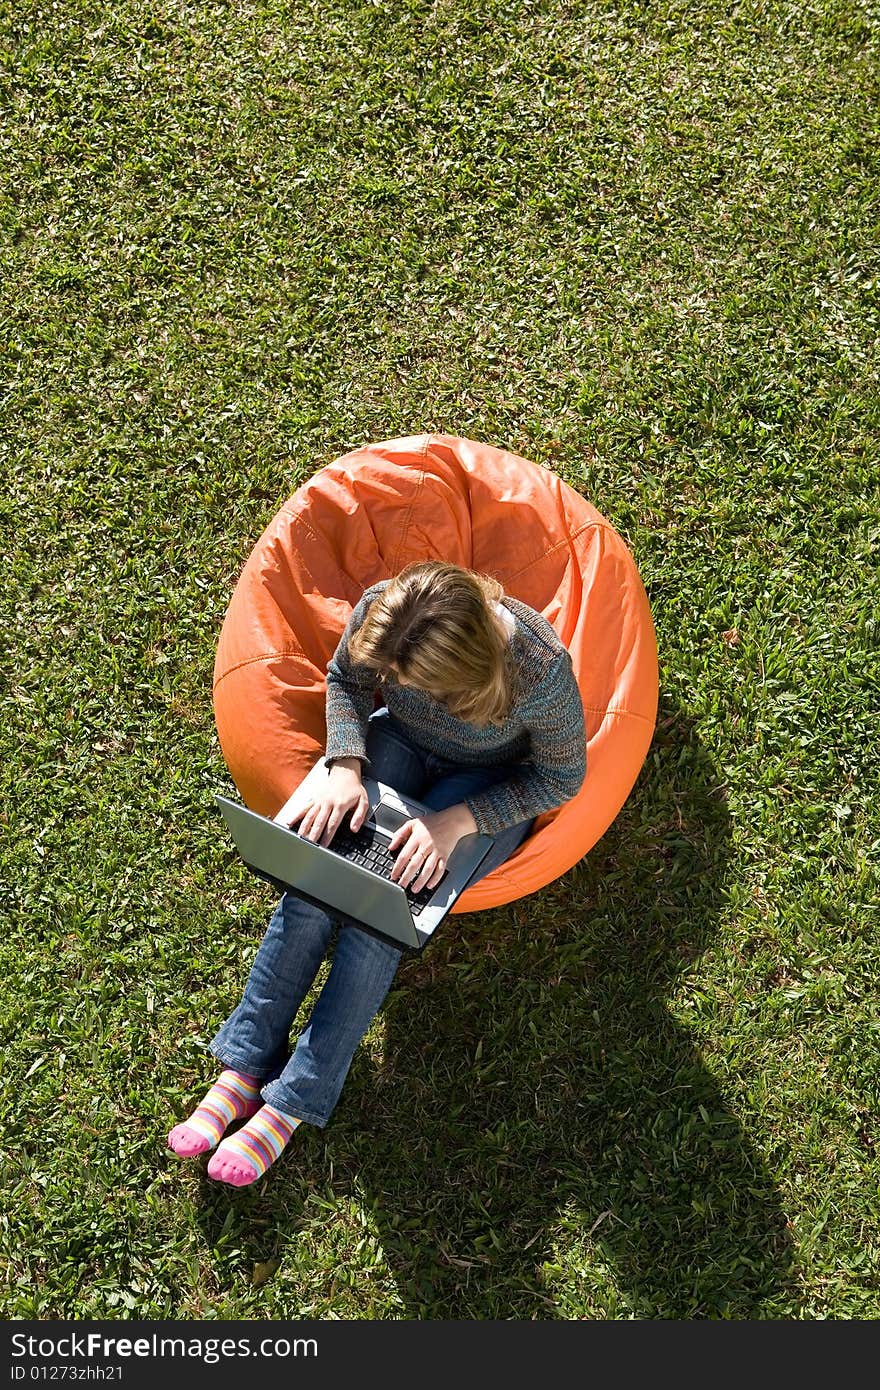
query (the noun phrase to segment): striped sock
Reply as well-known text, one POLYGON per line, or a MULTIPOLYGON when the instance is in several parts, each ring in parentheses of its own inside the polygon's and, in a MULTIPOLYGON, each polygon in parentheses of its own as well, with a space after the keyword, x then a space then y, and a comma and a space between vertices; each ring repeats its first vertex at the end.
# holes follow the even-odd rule
POLYGON ((235 1134, 224 1140, 210 1160, 207 1171, 209 1176, 237 1187, 247 1185, 257 1180, 281 1154, 300 1120, 265 1103, 258 1112, 235 1134))
POLYGON ((216 1147, 232 1120, 250 1117, 261 1107, 260 1087, 261 1083, 258 1079, 234 1070, 225 1069, 193 1114, 183 1123, 172 1129, 168 1137, 168 1145, 180 1156, 191 1157, 216 1147))

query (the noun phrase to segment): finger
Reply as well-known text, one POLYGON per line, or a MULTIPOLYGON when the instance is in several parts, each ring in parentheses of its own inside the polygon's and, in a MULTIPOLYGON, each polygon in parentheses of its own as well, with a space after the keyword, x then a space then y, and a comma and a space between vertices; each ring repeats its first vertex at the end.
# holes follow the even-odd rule
POLYGON ((435 867, 437 855, 435 851, 428 854, 417 877, 413 881, 413 889, 417 892, 425 887, 432 874, 435 867))
POLYGON ((433 868, 433 861, 434 857, 432 852, 428 851, 423 858, 421 858, 415 868, 411 878, 411 885, 416 892, 425 885, 427 875, 433 868))
POLYGON ((369 798, 365 793, 353 811, 350 824, 353 831, 359 830, 366 820, 369 810, 369 798))
POLYGON ((391 876, 393 881, 399 882, 403 880, 403 876, 408 873, 409 867, 415 856, 420 855, 423 851, 415 838, 411 836, 408 842, 398 854, 391 876))
POLYGON ((306 811, 310 809, 312 802, 308 802, 303 806, 301 806, 288 814, 287 823, 288 827, 292 827, 302 818, 306 811))
POLYGON ((421 847, 411 856, 402 872, 400 880, 403 886, 410 886, 423 866, 424 861, 424 857, 427 852, 421 847))
POLYGON ((325 847, 329 846, 342 819, 345 811, 338 808, 333 808, 328 818, 324 832, 320 839, 320 844, 325 847))
POLYGON ((320 805, 315 808, 308 832, 308 838, 317 843, 320 839, 325 827, 329 812, 329 808, 320 805))
POLYGON ((409 820, 396 830, 388 842, 388 847, 391 852, 395 852, 406 840, 411 834, 415 824, 414 820, 409 820))
POLYGON ((428 886, 432 888, 437 886, 445 871, 445 860, 438 855, 437 859, 430 878, 428 886))

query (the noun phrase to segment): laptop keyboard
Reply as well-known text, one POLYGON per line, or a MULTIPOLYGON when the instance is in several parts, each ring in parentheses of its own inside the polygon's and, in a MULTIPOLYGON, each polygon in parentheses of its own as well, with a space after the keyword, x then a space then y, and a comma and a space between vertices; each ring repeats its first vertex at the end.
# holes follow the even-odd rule
MULTIPOLYGON (((328 848, 343 855, 347 859, 372 871, 389 880, 397 857, 387 849, 387 841, 371 828, 365 826, 353 833, 346 822, 338 827, 328 848)), ((426 886, 415 893, 409 886, 403 887, 414 916, 428 904, 447 876, 445 871, 439 882, 432 887, 426 886)))

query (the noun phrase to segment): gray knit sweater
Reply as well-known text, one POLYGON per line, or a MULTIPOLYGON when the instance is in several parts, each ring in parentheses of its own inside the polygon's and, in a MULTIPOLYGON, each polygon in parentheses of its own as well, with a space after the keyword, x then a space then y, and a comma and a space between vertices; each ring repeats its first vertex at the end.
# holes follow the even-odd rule
POLYGON ((479 728, 452 715, 442 703, 415 687, 377 681, 374 672, 349 660, 347 640, 361 625, 373 600, 389 582, 386 578, 367 589, 353 611, 327 669, 326 723, 327 727, 326 765, 341 757, 357 757, 369 768, 366 746, 367 720, 373 711, 375 691, 419 749, 464 766, 512 765, 511 777, 464 799, 481 833, 494 834, 561 805, 578 793, 586 774, 586 741, 583 707, 570 656, 545 618, 521 601, 505 595, 502 602, 516 622, 509 650, 518 685, 517 699, 503 725, 479 728))

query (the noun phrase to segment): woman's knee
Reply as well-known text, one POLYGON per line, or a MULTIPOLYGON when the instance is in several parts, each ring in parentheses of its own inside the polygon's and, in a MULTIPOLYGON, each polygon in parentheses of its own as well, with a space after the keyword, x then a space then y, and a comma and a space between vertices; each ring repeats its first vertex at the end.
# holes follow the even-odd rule
POLYGON ((402 957, 402 951, 386 942, 354 926, 346 925, 341 927, 335 955, 341 968, 356 975, 367 995, 375 991, 382 996, 392 981, 402 957))
POLYGON ((267 934, 281 938, 290 946, 320 945, 325 950, 335 926, 335 920, 328 912, 288 890, 282 895, 271 920, 267 934))

